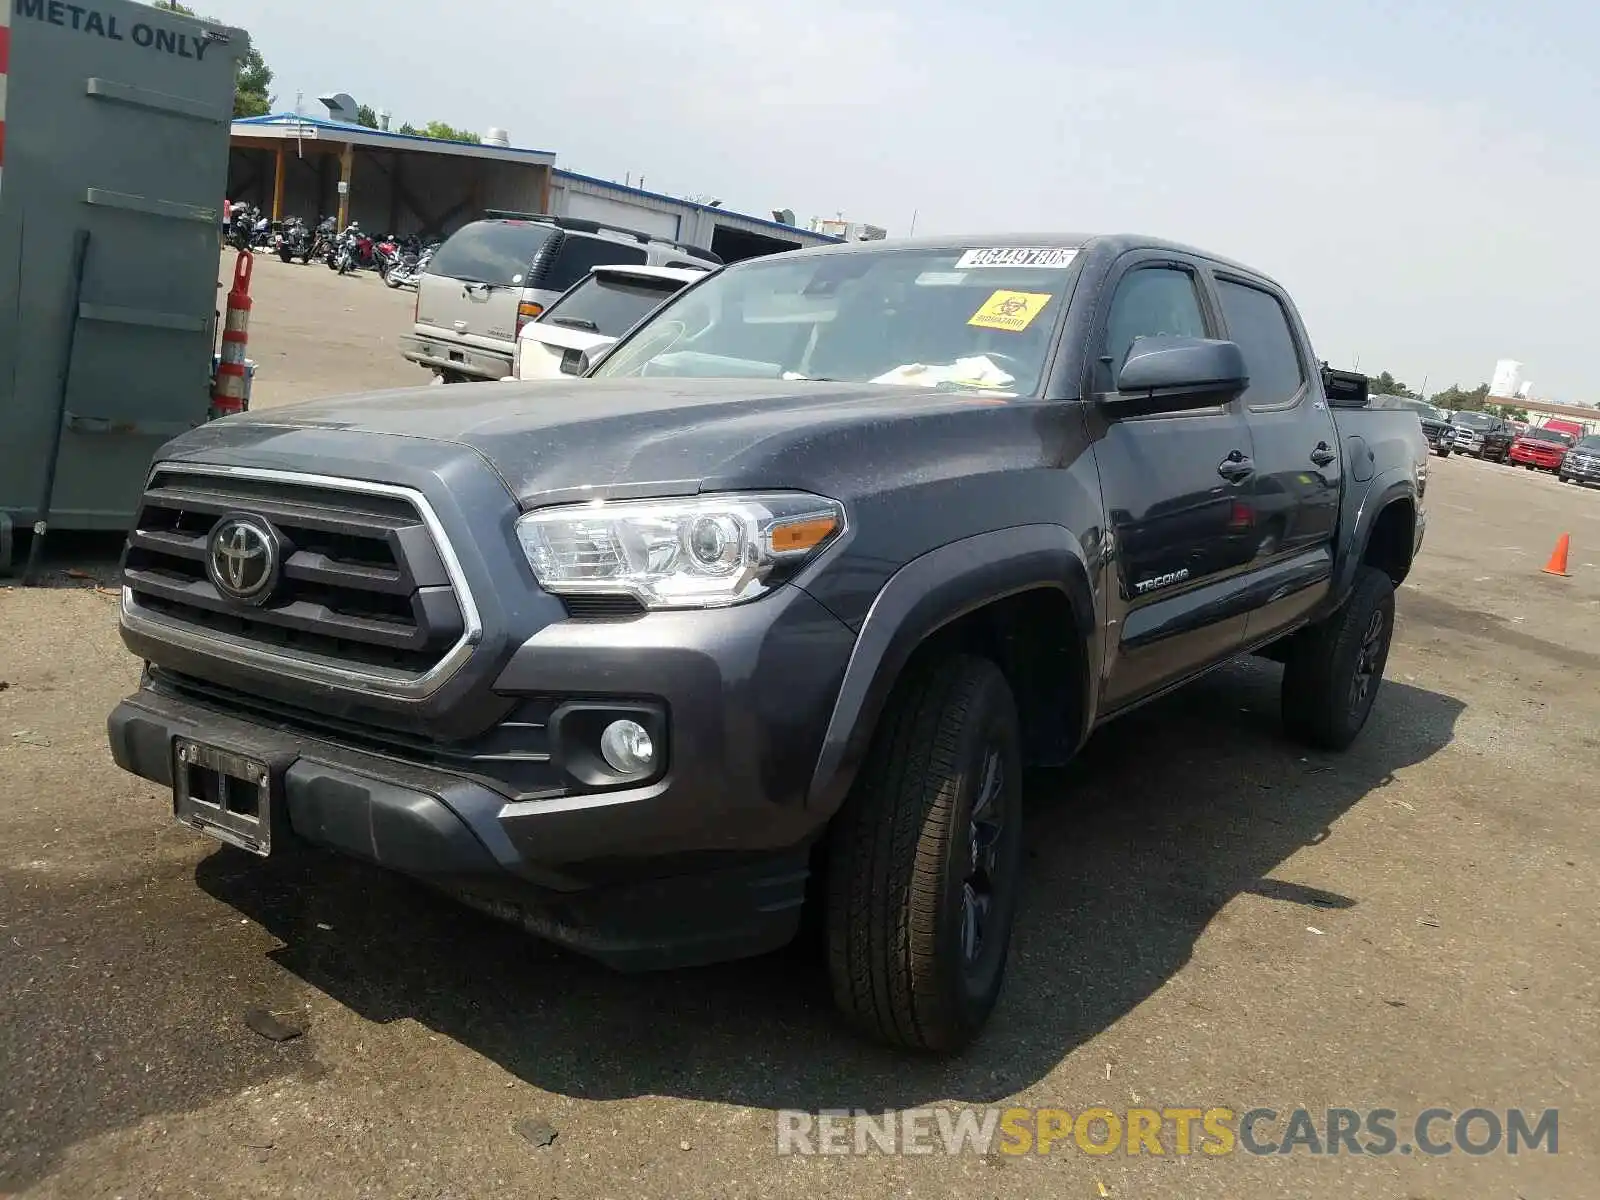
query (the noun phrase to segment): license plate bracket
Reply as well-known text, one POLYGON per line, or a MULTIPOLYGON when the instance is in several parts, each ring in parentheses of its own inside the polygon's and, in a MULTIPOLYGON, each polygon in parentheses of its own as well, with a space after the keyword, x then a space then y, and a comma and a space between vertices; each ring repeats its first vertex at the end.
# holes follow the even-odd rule
POLYGON ((274 776, 267 763, 258 758, 183 738, 173 739, 173 810, 179 823, 264 858, 271 853, 275 793, 274 776))

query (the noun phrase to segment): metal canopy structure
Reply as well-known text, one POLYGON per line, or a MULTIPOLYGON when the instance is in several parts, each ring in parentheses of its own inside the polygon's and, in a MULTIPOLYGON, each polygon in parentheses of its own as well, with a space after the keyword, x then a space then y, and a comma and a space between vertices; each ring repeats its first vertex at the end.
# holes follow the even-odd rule
POLYGON ((341 228, 354 219, 369 228, 430 236, 446 234, 487 207, 548 211, 554 152, 488 144, 448 141, 287 113, 233 121, 228 190, 230 200, 254 202, 276 220, 294 214, 310 220, 334 213, 341 228))
MULTIPOLYGON (((555 153, 500 144, 447 141, 290 112, 233 121, 228 198, 257 205, 276 220, 295 214, 309 221, 335 214, 341 228, 353 218, 368 230, 441 237, 492 209, 598 219, 713 250, 726 261, 839 241, 836 237, 699 202, 554 168, 555 153)), ((324 97, 324 103, 350 97, 324 97)))

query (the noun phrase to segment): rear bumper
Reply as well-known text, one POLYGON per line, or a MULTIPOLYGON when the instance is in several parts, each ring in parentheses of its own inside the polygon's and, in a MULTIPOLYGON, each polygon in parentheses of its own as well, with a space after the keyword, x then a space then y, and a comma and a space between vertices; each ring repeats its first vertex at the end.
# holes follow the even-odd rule
POLYGON ((399 340, 402 354, 405 358, 422 366, 443 371, 452 371, 486 380, 500 380, 512 373, 512 356, 509 351, 503 354, 472 345, 414 335, 402 335, 399 340))

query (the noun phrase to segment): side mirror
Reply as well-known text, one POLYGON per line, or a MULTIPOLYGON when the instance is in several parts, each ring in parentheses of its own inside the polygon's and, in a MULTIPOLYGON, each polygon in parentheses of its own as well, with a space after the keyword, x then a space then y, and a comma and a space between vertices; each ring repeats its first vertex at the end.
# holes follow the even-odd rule
POLYGON ((1110 400, 1115 410, 1130 413, 1157 413, 1215 406, 1231 401, 1245 390, 1249 381, 1243 353, 1233 341, 1171 336, 1137 337, 1116 377, 1117 396, 1110 400))

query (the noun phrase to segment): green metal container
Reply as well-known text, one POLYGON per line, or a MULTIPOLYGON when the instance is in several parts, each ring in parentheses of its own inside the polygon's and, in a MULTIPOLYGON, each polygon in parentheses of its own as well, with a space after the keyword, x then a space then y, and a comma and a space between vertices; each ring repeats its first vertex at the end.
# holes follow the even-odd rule
POLYGON ((0 0, 0 40, 9 36, 9 69, 0 82, 3 157, 0 161, 0 522, 26 528, 37 519, 52 457, 56 466, 49 504, 51 529, 120 529, 129 526, 151 457, 163 440, 206 420, 216 320, 222 207, 227 173, 236 63, 249 47, 246 33, 126 0, 0 0), (81 280, 74 278, 74 245, 89 233, 81 280))

